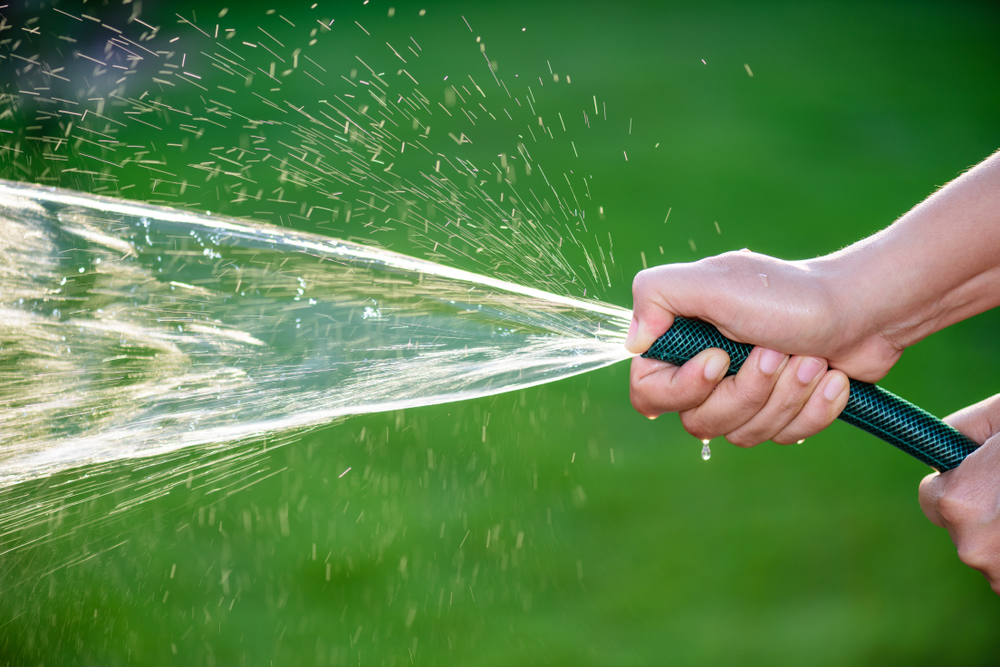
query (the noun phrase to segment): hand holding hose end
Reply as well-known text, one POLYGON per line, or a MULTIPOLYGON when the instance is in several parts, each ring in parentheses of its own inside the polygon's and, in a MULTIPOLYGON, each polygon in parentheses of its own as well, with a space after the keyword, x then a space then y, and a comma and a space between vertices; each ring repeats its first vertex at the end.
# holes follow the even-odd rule
MULTIPOLYGON (((723 437, 737 446, 749 447, 768 440, 789 445, 814 435, 832 423, 848 401, 848 379, 842 369, 831 370, 826 360, 835 354, 856 367, 881 377, 891 364, 871 372, 872 361, 850 359, 851 351, 839 341, 826 313, 831 310, 826 281, 820 270, 748 252, 734 252, 693 263, 655 267, 637 275, 633 284, 634 303, 633 320, 626 346, 633 352, 646 353, 666 330, 668 338, 684 343, 682 357, 674 357, 671 364, 651 358, 636 357, 632 362, 631 399, 637 410, 650 418, 666 412, 678 412, 685 430, 702 440, 723 437), (683 313, 718 326, 713 336, 690 330, 690 319, 682 319, 684 334, 674 327, 674 313, 683 313), (732 339, 758 343, 757 347, 732 343, 732 339), (758 276, 769 275, 767 287, 758 276)), ((881 350, 882 357, 894 354, 881 350)))
POLYGON ((837 416, 872 433, 941 471, 925 478, 920 489, 921 506, 932 523, 947 528, 964 562, 985 574, 996 592, 1000 593, 1000 395, 957 413, 943 422, 874 385, 896 363, 905 348, 947 326, 1000 305, 1000 262, 1000 151, 938 191, 884 231, 828 256, 793 263, 746 251, 728 253, 692 263, 659 266, 638 273, 633 284, 633 319, 625 346, 638 356, 632 360, 630 395, 634 407, 647 418, 677 411, 686 431, 703 440, 721 436, 743 448, 768 440, 783 444, 798 442, 825 429, 837 416))
MULTIPOLYGON (((839 416, 844 420, 884 440, 941 472, 957 467, 978 445, 952 427, 926 412, 889 392, 872 384, 850 380, 850 390, 847 402, 839 416)), ((717 348, 727 353, 731 361, 727 374, 738 374, 753 350, 750 346, 733 341, 723 336, 710 324, 676 316, 672 327, 656 341, 643 356, 682 366, 704 348, 717 348)), ((831 381, 834 386, 840 383, 831 381)))

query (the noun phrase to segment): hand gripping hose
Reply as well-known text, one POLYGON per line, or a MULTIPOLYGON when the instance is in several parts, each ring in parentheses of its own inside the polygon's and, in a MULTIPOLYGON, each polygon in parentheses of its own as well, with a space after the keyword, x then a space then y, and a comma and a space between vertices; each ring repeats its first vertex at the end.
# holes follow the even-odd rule
MULTIPOLYGON (((839 418, 889 443, 942 473, 956 467, 979 446, 955 429, 927 412, 903 399, 875 385, 851 379, 848 403, 839 418)), ((706 348, 721 348, 729 354, 731 361, 727 376, 736 374, 752 350, 754 346, 735 342, 725 337, 711 324, 678 316, 669 330, 658 339, 643 356, 681 365, 706 348)))

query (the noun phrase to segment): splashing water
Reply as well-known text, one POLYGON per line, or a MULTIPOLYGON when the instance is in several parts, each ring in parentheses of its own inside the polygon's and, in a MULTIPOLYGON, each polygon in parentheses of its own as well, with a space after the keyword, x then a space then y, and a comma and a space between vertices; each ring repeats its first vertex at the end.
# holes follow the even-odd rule
POLYGON ((600 368, 631 356, 622 346, 631 316, 627 309, 560 296, 379 249, 315 235, 38 186, 0 182, 0 486, 90 463, 161 454, 196 444, 224 442, 326 421, 342 416, 461 400, 523 388, 600 368))

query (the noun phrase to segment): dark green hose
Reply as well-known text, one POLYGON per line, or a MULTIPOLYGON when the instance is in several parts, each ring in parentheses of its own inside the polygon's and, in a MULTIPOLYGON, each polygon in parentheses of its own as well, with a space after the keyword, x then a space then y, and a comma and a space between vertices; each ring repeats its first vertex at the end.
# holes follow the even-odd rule
MULTIPOLYGON (((889 443, 941 472, 957 467, 978 445, 952 427, 911 403, 875 385, 851 379, 848 403, 839 418, 889 443)), ((706 348, 721 348, 729 354, 731 361, 728 374, 733 375, 738 371, 752 350, 753 346, 732 341, 721 334, 714 326, 700 321, 677 317, 670 329, 657 340, 643 356, 681 365, 706 348)))

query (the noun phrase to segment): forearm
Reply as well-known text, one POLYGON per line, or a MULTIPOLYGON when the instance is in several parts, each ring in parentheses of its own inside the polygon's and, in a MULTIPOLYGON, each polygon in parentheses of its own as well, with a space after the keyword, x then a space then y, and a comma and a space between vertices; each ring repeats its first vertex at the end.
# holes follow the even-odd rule
POLYGON ((885 230, 832 255, 814 260, 815 266, 837 286, 832 290, 845 308, 866 314, 862 325, 902 349, 949 325, 1000 305, 1000 153, 996 153, 934 194, 885 230))

